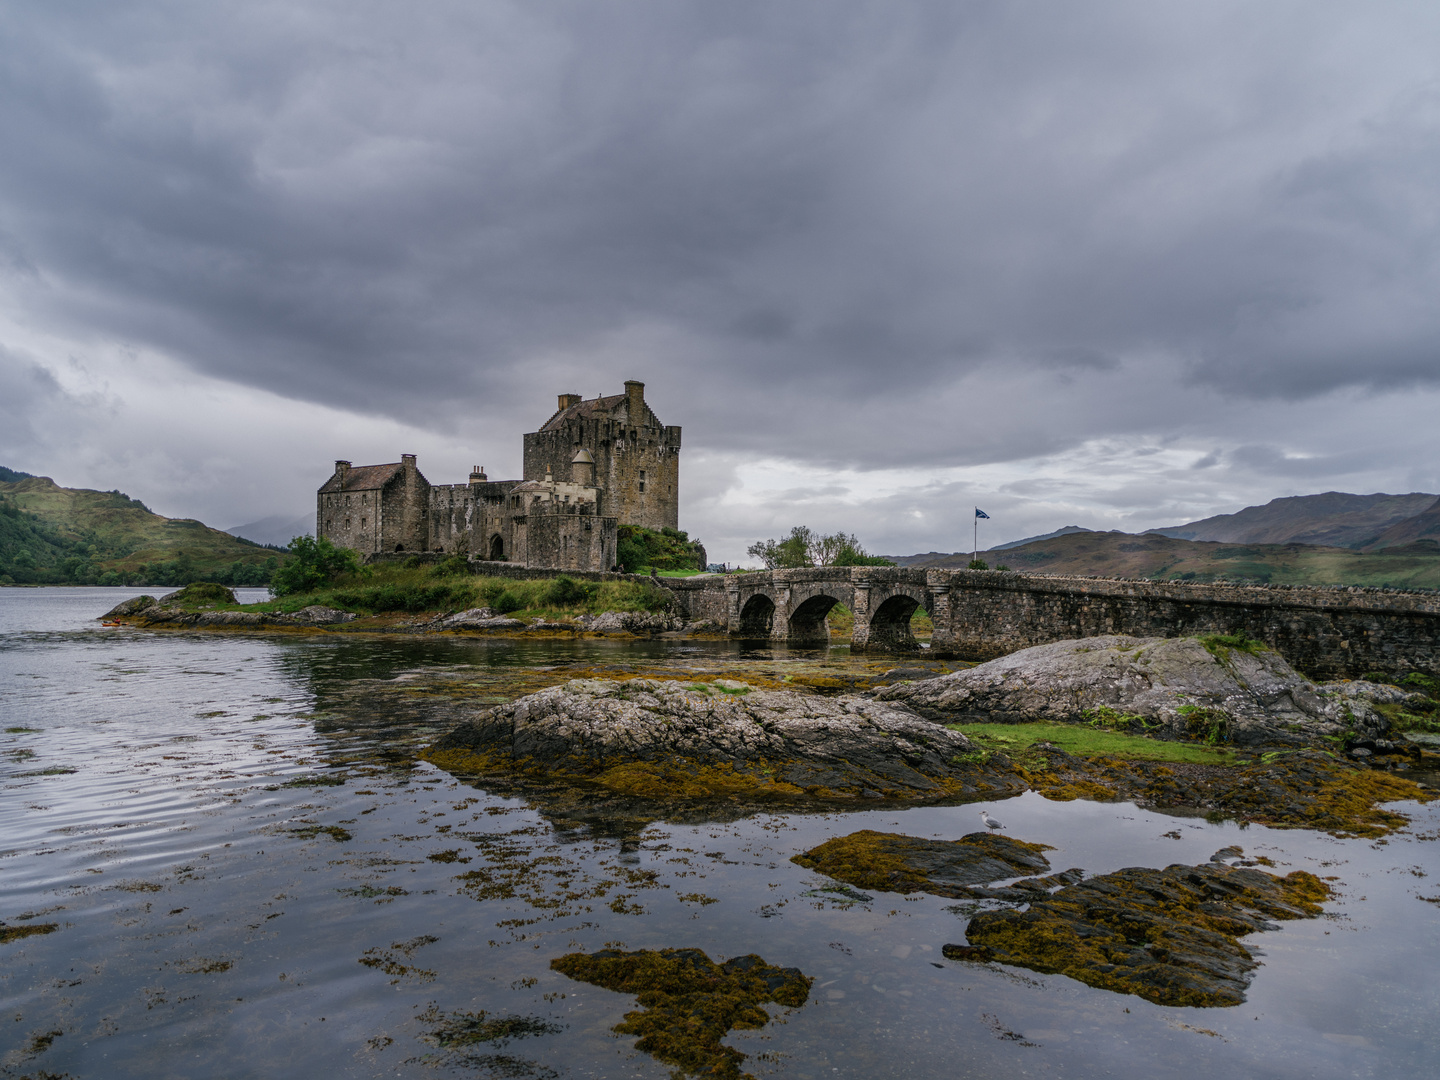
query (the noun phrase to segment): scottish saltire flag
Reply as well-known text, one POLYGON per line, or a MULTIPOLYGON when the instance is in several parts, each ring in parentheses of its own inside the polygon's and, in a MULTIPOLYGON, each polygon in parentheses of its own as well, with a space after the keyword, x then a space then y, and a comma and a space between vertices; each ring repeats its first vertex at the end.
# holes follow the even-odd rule
POLYGON ((991 516, 978 508, 975 508, 975 517, 978 519, 987 519, 991 516))

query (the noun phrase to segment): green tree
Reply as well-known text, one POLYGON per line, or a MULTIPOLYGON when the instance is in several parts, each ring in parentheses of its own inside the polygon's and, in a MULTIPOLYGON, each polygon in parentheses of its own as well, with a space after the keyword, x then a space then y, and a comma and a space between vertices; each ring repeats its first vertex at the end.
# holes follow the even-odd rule
POLYGON ((787 537, 780 540, 763 540, 749 546, 747 553, 761 560, 767 569, 787 569, 820 566, 888 566, 895 565, 892 561, 867 554, 856 536, 839 531, 833 534, 820 534, 805 526, 795 526, 787 537))
POLYGON ((313 591, 331 584, 342 575, 357 573, 359 569, 358 555, 354 550, 335 547, 327 537, 316 538, 305 535, 293 538, 289 546, 290 558, 273 573, 270 584, 271 589, 277 596, 313 591))

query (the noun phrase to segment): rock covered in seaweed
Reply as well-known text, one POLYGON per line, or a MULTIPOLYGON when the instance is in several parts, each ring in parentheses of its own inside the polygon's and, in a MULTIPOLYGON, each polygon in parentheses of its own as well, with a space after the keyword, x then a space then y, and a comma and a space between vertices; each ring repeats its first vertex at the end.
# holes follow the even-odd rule
POLYGON ((1025 786, 1015 775, 965 764, 977 749, 964 735, 928 722, 903 707, 853 696, 827 697, 784 691, 760 691, 743 686, 636 679, 626 681, 574 680, 486 710, 435 742, 424 757, 453 772, 525 771, 593 780, 614 790, 649 796, 701 796, 732 792, 933 799, 985 791, 1017 793, 1025 786))
POLYGON ((1217 639, 1105 636, 1044 644, 941 677, 887 687, 875 693, 878 700, 901 702, 930 718, 947 722, 1088 721, 1152 730, 1164 737, 1196 737, 1242 744, 1308 744, 1323 736, 1349 734, 1372 737, 1383 734, 1387 724, 1360 693, 1317 685, 1295 671, 1278 653, 1256 643, 1217 639))
POLYGON ((813 981, 796 968, 776 967, 754 954, 736 957, 718 965, 699 949, 670 949, 624 952, 608 949, 591 954, 571 953, 552 960, 550 967, 573 979, 636 996, 640 1009, 626 1013, 623 1022, 612 1028, 616 1033, 639 1035, 636 1047, 661 1061, 678 1067, 681 1074, 729 1080, 754 1079, 739 1070, 746 1055, 720 1042, 730 1030, 762 1028, 771 1018, 761 1005, 770 1001, 792 1009, 805 1004, 813 981))
POLYGON ((862 830, 825 842, 791 859, 794 863, 859 888, 905 893, 922 892, 953 898, 1027 900, 1046 895, 1051 888, 1079 880, 1083 872, 1073 869, 1052 877, 1028 878, 998 890, 982 887, 993 881, 1047 871, 1051 865, 1042 853, 1047 847, 988 832, 971 833, 955 841, 928 839, 870 830, 862 830))
POLYGON ((1027 911, 988 911, 975 915, 967 925, 968 955, 945 950, 953 958, 992 960, 1041 972, 1064 974, 1090 986, 1138 996, 1166 1006, 1219 1007, 1241 1004, 1258 962, 1238 938, 1254 932, 1277 929, 1272 921, 1317 917, 1331 890, 1316 876, 1299 870, 1281 878, 1255 869, 1214 864, 1198 866, 1173 865, 1164 869, 1128 868, 1067 886, 1050 896, 1032 901, 1027 911))

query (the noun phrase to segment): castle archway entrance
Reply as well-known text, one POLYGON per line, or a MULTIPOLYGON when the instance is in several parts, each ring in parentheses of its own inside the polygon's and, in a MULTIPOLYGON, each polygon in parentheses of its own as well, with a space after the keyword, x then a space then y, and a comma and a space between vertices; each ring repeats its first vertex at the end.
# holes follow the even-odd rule
POLYGON ((489 547, 489 559, 492 561, 504 561, 504 547, 502 535, 498 534, 492 536, 489 547))

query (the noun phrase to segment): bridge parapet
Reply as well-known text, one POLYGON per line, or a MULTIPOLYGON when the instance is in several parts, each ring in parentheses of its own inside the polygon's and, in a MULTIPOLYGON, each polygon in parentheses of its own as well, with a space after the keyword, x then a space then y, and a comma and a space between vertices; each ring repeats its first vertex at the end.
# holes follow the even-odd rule
POLYGON ((1213 634, 1242 634, 1275 647, 1296 668, 1315 678, 1353 678, 1374 670, 1395 676, 1412 670, 1440 674, 1440 594, 1381 589, 1185 583, 1037 575, 1000 571, 931 570, 926 578, 935 600, 933 654, 982 661, 1045 642, 1110 634, 1165 637, 1213 634))

